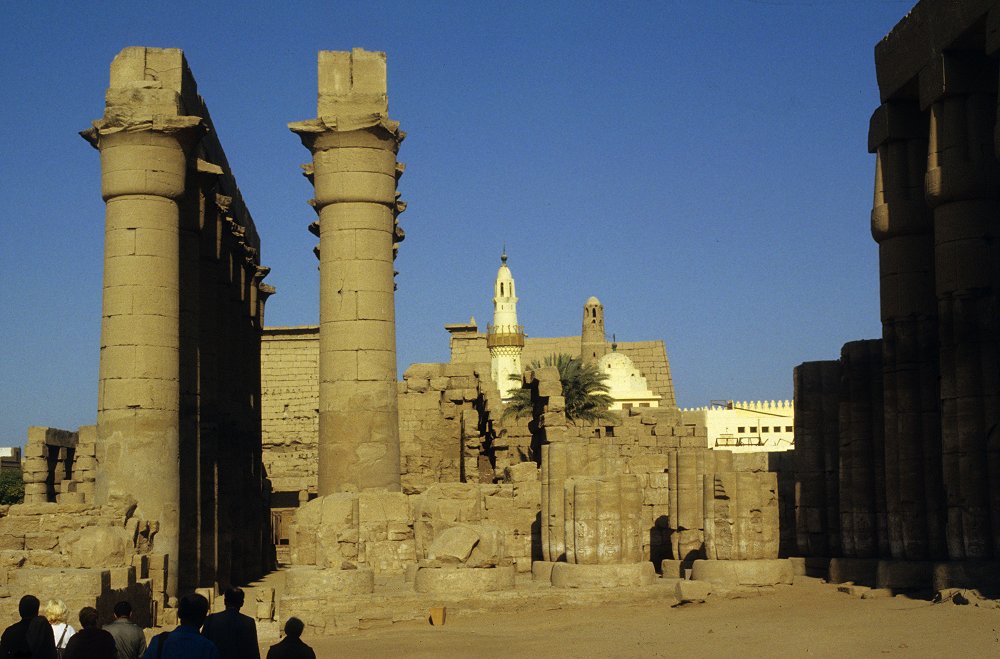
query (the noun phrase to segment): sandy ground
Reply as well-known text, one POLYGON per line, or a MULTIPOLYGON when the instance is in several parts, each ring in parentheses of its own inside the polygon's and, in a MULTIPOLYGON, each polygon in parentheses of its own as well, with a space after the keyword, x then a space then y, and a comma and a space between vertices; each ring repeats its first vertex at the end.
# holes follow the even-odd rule
POLYGON ((553 608, 496 613, 449 611, 445 626, 408 622, 331 637, 305 639, 316 651, 318 657, 593 657, 806 657, 977 657, 1000 656, 1000 610, 940 603, 900 596, 866 600, 838 592, 835 587, 812 579, 770 592, 736 598, 711 597, 706 603, 677 606, 670 596, 650 601, 567 608, 553 608))

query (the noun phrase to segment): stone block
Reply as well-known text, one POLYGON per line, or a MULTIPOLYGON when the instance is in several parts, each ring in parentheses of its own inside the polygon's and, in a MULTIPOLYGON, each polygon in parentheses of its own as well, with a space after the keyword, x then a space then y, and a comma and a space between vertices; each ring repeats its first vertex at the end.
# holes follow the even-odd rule
POLYGON ((533 561, 531 564, 532 581, 547 583, 551 583, 551 576, 552 570, 556 563, 551 561, 533 561))
POLYGON ((679 604, 683 604, 704 602, 712 594, 712 584, 708 582, 684 580, 680 580, 675 585, 674 595, 679 604))
POLYGON ((527 462, 522 462, 511 465, 504 468, 503 477, 505 483, 514 483, 539 481, 539 470, 537 466, 534 462, 529 461, 527 462))
POLYGON ((436 536, 428 548, 427 555, 428 560, 457 564, 466 562, 481 538, 476 530, 468 526, 454 526, 445 530, 436 536))
POLYGON ((92 526, 68 533, 60 539, 60 549, 71 567, 123 567, 131 564, 131 557, 135 550, 132 537, 125 529, 116 527, 92 526))

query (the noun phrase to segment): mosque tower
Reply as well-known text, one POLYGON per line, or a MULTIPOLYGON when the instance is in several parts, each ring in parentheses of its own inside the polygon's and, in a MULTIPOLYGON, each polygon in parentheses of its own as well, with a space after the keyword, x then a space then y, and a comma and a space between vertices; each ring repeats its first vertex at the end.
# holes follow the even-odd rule
POLYGON ((584 307, 581 337, 581 356, 583 363, 594 363, 607 352, 607 347, 605 335, 604 312, 603 305, 596 297, 592 296, 586 302, 584 307))
POLYGON ((501 255, 501 263, 494 286, 494 312, 493 323, 488 325, 487 343, 491 357, 491 374, 500 391, 502 399, 508 399, 512 390, 521 387, 518 383, 510 378, 510 374, 521 376, 521 355, 524 345, 524 336, 523 327, 518 324, 516 309, 517 298, 515 294, 514 280, 510 270, 506 264, 507 257, 505 249, 501 255))

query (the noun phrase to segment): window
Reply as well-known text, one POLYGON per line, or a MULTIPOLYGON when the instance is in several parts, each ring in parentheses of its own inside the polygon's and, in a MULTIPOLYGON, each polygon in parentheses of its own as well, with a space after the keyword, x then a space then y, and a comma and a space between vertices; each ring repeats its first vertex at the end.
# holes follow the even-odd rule
POLYGON ((639 407, 643 407, 647 408, 651 406, 650 405, 649 403, 641 403, 640 402, 639 407))
POLYGON ((622 405, 622 409, 624 410, 628 410, 632 408, 633 407, 632 403, 623 403, 622 405))
POLYGON ((596 318, 596 308, 592 309, 592 317, 595 318, 596 318))
POLYGON ((794 430, 793 426, 786 426, 785 428, 785 432, 794 432, 794 430))
POLYGON ((740 426, 742 427, 738 427, 738 433, 745 433, 746 431, 746 427, 744 426, 740 426))
POLYGON ((756 433, 758 430, 758 428, 756 427, 750 427, 750 432, 752 433, 756 433))
POLYGON ((613 437, 615 436, 614 427, 615 426, 605 426, 605 436, 608 437, 613 437))
POLYGON ((762 427, 761 431, 764 433, 770 432, 769 431, 769 427, 765 427, 767 426, 763 427, 762 427))

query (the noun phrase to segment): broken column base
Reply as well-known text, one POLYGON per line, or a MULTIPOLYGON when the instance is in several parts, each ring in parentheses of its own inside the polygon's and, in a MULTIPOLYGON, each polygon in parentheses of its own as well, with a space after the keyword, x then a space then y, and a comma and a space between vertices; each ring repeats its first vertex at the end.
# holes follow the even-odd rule
POLYGON ((1000 593, 1000 561, 957 561, 932 564, 932 588, 935 592, 949 588, 976 589, 990 596, 995 597, 1000 593))
POLYGON ((347 595, 367 594, 374 592, 374 572, 370 568, 340 569, 321 568, 313 566, 295 566, 286 571, 286 592, 293 593, 297 596, 308 597, 324 597, 332 593, 347 595))
POLYGON ((626 564, 591 564, 553 563, 551 570, 551 583, 553 587, 564 588, 610 588, 651 585, 656 577, 655 570, 651 562, 645 562, 626 564))
POLYGON ((789 559, 762 559, 760 560, 697 560, 693 563, 691 579, 698 581, 705 581, 722 588, 761 587, 792 583, 794 576, 794 565, 789 559))
POLYGON ((421 565, 417 568, 414 578, 414 590, 419 593, 435 593, 455 595, 465 595, 514 589, 516 570, 513 565, 476 568, 460 566, 421 565))
POLYGON ((838 584, 850 582, 856 584, 875 587, 880 559, 842 558, 830 558, 827 579, 829 583, 838 584))

